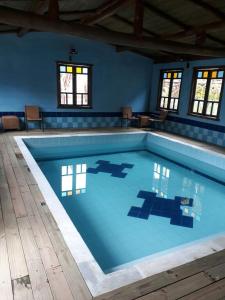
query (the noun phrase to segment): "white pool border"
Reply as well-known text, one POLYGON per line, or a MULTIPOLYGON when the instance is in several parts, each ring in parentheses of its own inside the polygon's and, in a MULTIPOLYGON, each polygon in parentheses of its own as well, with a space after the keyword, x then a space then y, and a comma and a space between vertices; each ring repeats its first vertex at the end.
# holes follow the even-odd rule
POLYGON ((225 249, 225 234, 216 235, 211 238, 183 246, 181 251, 179 246, 172 251, 167 251, 159 255, 154 255, 127 266, 120 270, 107 274, 103 272, 96 261, 69 217, 61 203, 44 175, 28 149, 22 139, 41 138, 47 138, 81 136, 87 136, 137 134, 148 134, 189 146, 220 157, 225 159, 225 155, 216 152, 199 146, 188 143, 169 137, 155 133, 143 132, 138 131, 136 132, 104 133, 82 133, 53 135, 29 136, 14 136, 18 146, 24 157, 30 170, 34 177, 53 216, 62 234, 67 245, 70 250, 87 285, 93 297, 95 297, 143 279, 164 271, 168 270, 211 254, 221 250, 225 249))

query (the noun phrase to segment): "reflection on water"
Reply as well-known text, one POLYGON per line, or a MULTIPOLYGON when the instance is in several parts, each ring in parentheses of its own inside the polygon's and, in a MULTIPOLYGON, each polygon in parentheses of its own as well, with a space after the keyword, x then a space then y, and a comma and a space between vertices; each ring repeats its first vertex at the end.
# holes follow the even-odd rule
MULTIPOLYGON (((183 204, 181 208, 183 212, 183 216, 190 216, 200 222, 202 211, 202 201, 204 198, 205 188, 201 183, 197 182, 190 177, 186 176, 182 178, 178 184, 178 182, 174 183, 172 174, 172 170, 166 166, 159 163, 154 162, 153 168, 152 192, 156 193, 158 197, 165 198, 167 199, 168 197, 170 189, 174 188, 174 184, 177 184, 177 195, 173 195, 175 196, 182 195, 186 197, 193 198, 193 207, 188 207, 183 204)), ((61 196, 66 197, 86 193, 87 179, 87 164, 83 163, 79 163, 71 166, 71 164, 61 166, 61 196)))
POLYGON ((87 165, 85 164, 78 164, 74 165, 65 165, 61 166, 61 196, 64 197, 72 196, 74 192, 78 195, 78 194, 87 192, 86 191, 86 175, 87 165))
POLYGON ((76 167, 76 185, 75 183, 76 194, 85 193, 86 191, 86 175, 87 165, 85 164, 77 164, 76 167))
POLYGON ((183 192, 187 194, 192 194, 193 200, 194 200, 194 204, 192 208, 183 208, 183 214, 188 216, 192 216, 194 218, 198 221, 200 221, 202 212, 202 201, 204 198, 205 187, 201 184, 195 181, 195 183, 191 178, 185 177, 183 178, 182 187, 182 192, 183 192))
MULTIPOLYGON (((204 198, 205 187, 201 184, 195 181, 189 177, 184 177, 180 183, 181 190, 182 191, 178 192, 187 197, 193 198, 193 207, 188 207, 180 206, 183 211, 183 215, 192 217, 198 221, 200 221, 202 212, 202 201, 204 198)), ((169 187, 173 187, 174 183, 173 181, 172 170, 165 166, 161 164, 155 162, 153 166, 153 170, 152 191, 155 192, 160 197, 164 198, 168 198, 169 187)), ((179 186, 178 189, 179 191, 179 186)))
POLYGON ((66 166, 61 166, 61 196, 64 197, 68 196, 72 196, 73 192, 72 193, 73 185, 73 167, 72 165, 68 165, 66 166))
POLYGON ((160 196, 164 198, 167 198, 168 187, 170 174, 170 169, 163 166, 158 163, 154 163, 153 175, 152 190, 160 196))

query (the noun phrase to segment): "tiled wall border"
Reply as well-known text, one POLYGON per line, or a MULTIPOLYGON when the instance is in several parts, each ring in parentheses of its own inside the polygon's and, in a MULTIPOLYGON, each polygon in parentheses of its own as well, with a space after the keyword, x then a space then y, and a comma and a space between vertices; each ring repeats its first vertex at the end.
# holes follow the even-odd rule
MULTIPOLYGON (((72 111, 58 111, 52 112, 48 111, 50 112, 43 112, 44 117, 121 117, 123 113, 119 112, 86 112, 80 111, 82 112, 72 111)), ((16 112, 14 111, 12 112, 6 111, 4 112, 0 112, 0 117, 6 115, 15 115, 19 117, 24 117, 24 112, 20 111, 16 112)), ((145 112, 134 112, 133 114, 136 116, 140 114, 148 114, 145 112)))
POLYGON ((181 118, 172 116, 168 116, 168 120, 166 120, 164 124, 156 124, 155 122, 154 126, 155 128, 165 130, 165 131, 173 133, 192 138, 193 139, 204 142, 221 146, 225 146, 225 126, 214 124, 188 119, 181 118))
MULTIPOLYGON (((121 127, 121 116, 122 116, 121 112, 74 112, 43 112, 44 120, 44 126, 47 130, 48 128, 55 129, 64 128, 90 128, 113 127, 121 127)), ((21 122, 21 128, 24 128, 24 112, 0 112, 0 117, 4 115, 15 115, 19 117, 21 122)), ((30 122, 29 124, 29 128, 37 128, 38 124, 30 122)), ((143 112, 135 112, 134 114, 135 116, 140 115, 147 114, 143 112)))
MULTIPOLYGON (((44 112, 45 128, 57 129, 64 128, 90 128, 113 127, 121 127, 121 112, 77 112, 71 111, 69 112, 44 112)), ((196 120, 182 118, 175 116, 168 116, 168 120, 163 125, 159 124, 153 124, 156 128, 165 130, 169 132, 174 133, 192 138, 197 140, 222 146, 225 146, 225 126, 214 124, 204 122, 196 120)), ((21 121, 21 125, 23 129, 24 123, 24 112, 0 112, 0 117, 4 115, 15 115, 19 117, 21 121)), ((143 112, 135 112, 134 115, 146 115, 149 113, 143 112)), ((34 123, 30 123, 30 128, 34 128, 38 125, 34 123)))

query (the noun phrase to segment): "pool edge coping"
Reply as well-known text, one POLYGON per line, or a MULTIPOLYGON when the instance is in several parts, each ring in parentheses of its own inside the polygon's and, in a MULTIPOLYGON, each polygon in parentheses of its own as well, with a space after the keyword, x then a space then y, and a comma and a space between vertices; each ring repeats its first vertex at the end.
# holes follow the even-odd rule
POLYGON ((62 137, 99 135, 144 134, 156 135, 162 138, 167 139, 196 148, 221 156, 225 157, 223 154, 195 145, 191 145, 182 141, 178 140, 174 138, 166 137, 157 133, 135 131, 137 132, 103 133, 82 133, 38 136, 13 136, 18 146, 23 155, 25 160, 33 175, 49 208, 76 263, 82 276, 90 291, 93 297, 99 296, 106 293, 112 292, 122 287, 170 269, 184 264, 225 249, 225 234, 219 234, 207 240, 196 242, 192 245, 187 245, 182 247, 182 251, 178 248, 171 252, 153 257, 147 257, 122 269, 106 274, 102 271, 74 225, 70 219, 60 201, 25 144, 23 139, 38 138, 62 137))

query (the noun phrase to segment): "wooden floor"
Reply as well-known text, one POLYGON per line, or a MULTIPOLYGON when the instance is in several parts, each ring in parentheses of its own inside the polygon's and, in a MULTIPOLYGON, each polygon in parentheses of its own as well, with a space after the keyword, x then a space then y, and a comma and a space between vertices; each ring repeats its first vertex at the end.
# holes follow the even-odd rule
MULTIPOLYGON (((92 298, 90 293, 73 259, 53 218, 27 165, 14 140, 12 135, 27 135, 25 132, 0 133, 0 300, 17 299, 40 299, 44 300, 53 299, 68 300, 72 299, 81 300, 87 300, 92 298)), ((126 300, 135 299, 144 300, 185 299, 208 300, 225 299, 225 249, 207 257, 143 280, 130 286, 119 289, 116 293, 103 296, 97 299, 126 300)), ((63 132, 51 131, 50 133, 55 134, 63 132)), ((32 132, 31 134, 44 134, 40 132, 32 132)))

